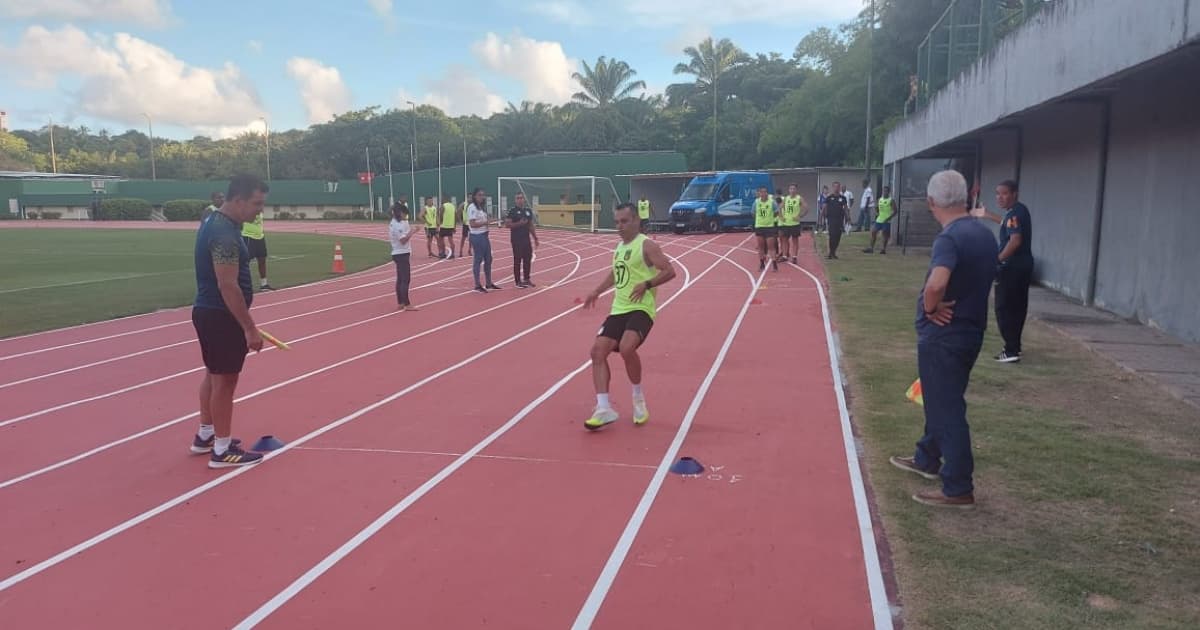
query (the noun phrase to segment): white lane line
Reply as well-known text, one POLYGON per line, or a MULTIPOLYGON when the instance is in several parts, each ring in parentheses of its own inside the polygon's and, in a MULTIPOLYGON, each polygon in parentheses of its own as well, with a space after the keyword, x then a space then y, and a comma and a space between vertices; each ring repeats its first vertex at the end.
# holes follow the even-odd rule
MULTIPOLYGON (((589 368, 591 361, 587 360, 566 375, 510 418, 507 422, 456 459, 319 562, 240 622, 234 630, 251 629, 294 597, 305 588, 364 543, 418 500, 507 432, 579 374, 589 368)), ((664 301, 659 310, 663 310, 722 261, 719 257, 707 268, 664 301)), ((689 279, 691 272, 681 263, 689 279)), ((688 252, 701 248, 700 244, 688 252)))
POLYGON ((875 630, 891 630, 894 626, 883 578, 865 486, 860 467, 860 462, 851 424, 840 370, 839 353, 834 339, 827 300, 822 283, 816 276, 798 265, 789 262, 788 264, 800 270, 810 278, 816 287, 822 309, 823 323, 829 357, 834 388, 837 401, 847 464, 855 506, 874 620, 875 630))
MULTIPOLYGON (((539 293, 602 271, 602 269, 591 272, 573 280, 565 280, 576 274, 582 259, 576 261, 574 269, 564 280, 534 292, 421 332, 402 339, 353 356, 244 395, 234 400, 239 403, 337 368, 347 364, 379 353, 454 326, 461 323, 533 297, 539 293)), ((118 439, 47 466, 0 482, 0 490, 16 484, 67 466, 120 445, 199 416, 199 411, 195 411, 118 439)))
POLYGON ((720 257, 742 270, 750 280, 750 288, 741 308, 707 374, 700 384, 672 442, 663 457, 645 491, 576 618, 572 629, 588 629, 594 620, 650 509, 691 427, 695 417, 739 330, 765 270, 761 272, 758 280, 744 267, 728 258, 727 254, 720 257))
MULTIPOLYGON (((22 357, 84 345, 192 323, 189 319, 142 328, 23 352, 0 356, 0 362, 22 357)), ((334 290, 321 292, 281 301, 264 303, 255 306, 255 312, 260 312, 264 309, 290 304, 320 297, 342 293, 380 285, 392 282, 391 278, 386 277, 380 280, 334 290)), ((312 287, 334 282, 353 280, 361 280, 378 275, 383 275, 391 269, 391 265, 382 265, 377 267, 343 277, 272 291, 271 296, 287 291, 312 287)), ((441 259, 419 265, 414 270, 414 278, 424 275, 434 267, 448 261, 441 259)), ((585 238, 560 239, 568 245, 581 244, 587 245, 585 238)), ((69 330, 86 326, 102 324, 107 322, 96 322, 59 330, 69 330)), ((119 321, 152 314, 147 313, 109 321, 119 321)), ((41 335, 58 331, 46 331, 25 336, 41 335)), ((190 307, 179 307, 169 310, 180 311, 190 307)), ((498 256, 499 260, 508 259, 512 256, 498 256)), ((556 241, 548 244, 564 247, 556 241)), ((14 337, 3 341, 19 338, 14 337)))
MULTIPOLYGON (((0 428, 68 408, 116 396, 189 374, 200 372, 205 368, 200 366, 101 394, 61 404, 20 416, 0 421, 0 428)), ((360 326, 378 320, 396 317, 396 312, 392 311, 386 313, 294 339, 287 342, 292 345, 360 326)), ((476 294, 472 289, 422 303, 421 306, 425 307, 466 296, 476 294)), ((550 271, 563 267, 575 265, 580 262, 596 258, 605 254, 598 254, 581 259, 575 263, 565 263, 544 269, 543 271, 550 271)), ((248 360, 262 353, 275 350, 274 346, 267 345, 260 353, 247 355, 248 360)), ((432 283, 424 286, 434 286, 439 283, 432 283)))
MULTIPOLYGON (((643 469, 655 469, 652 465, 599 461, 567 460, 515 456, 491 455, 475 455, 476 459, 482 459, 531 463, 539 463, 581 465, 591 465, 609 467, 643 469)), ((294 450, 305 451, 359 453, 408 455, 449 457, 461 457, 463 453, 452 453, 432 451, 335 447, 300 447, 294 450)))
MULTIPOLYGON (((253 466, 233 470, 223 475, 106 530, 18 573, 0 581, 0 592, 24 581, 135 526, 257 467, 253 466)), ((580 309, 582 305, 575 305, 550 319, 518 333, 381 400, 315 430, 266 455, 263 459, 269 459, 280 455, 390 402, 444 375, 452 372, 559 319, 580 309)), ((198 415, 194 413, 186 417, 177 419, 115 442, 111 445, 130 440, 198 415)), ((605 267, 570 280, 565 278, 539 291, 548 290, 609 269, 605 267)), ((60 467, 89 455, 107 450, 109 445, 54 465, 60 467)), ((529 295, 467 317, 477 317, 502 307, 529 298, 529 295)), ((452 322, 441 327, 419 334, 423 336, 457 323, 452 322)), ((683 287, 664 303, 664 308, 687 287, 683 287)), ((705 241, 689 250, 694 251, 709 241, 705 241)), ((583 364, 575 373, 589 366, 589 361, 583 364)), ((287 383, 282 383, 267 389, 280 387, 287 383)), ((1 487, 12 485, 7 481, 1 487)), ((337 364, 324 369, 336 368, 337 364)))
MULTIPOLYGON (((53 566, 190 499, 250 471, 253 466, 233 470, 119 524, 0 582, 1 592, 53 566)), ((265 455, 263 463, 345 424, 387 404, 443 376, 473 363, 484 356, 578 310, 582 306, 576 305, 545 321, 509 337, 378 401, 340 418, 296 439, 277 450, 265 455)), ((474 314, 463 319, 477 317, 507 305, 530 298, 533 294, 497 306, 474 314)), ((452 322, 412 337, 424 336, 453 325, 458 322, 452 322)), ((184 417, 134 435, 142 435, 185 419, 184 417)), ((397 342, 370 352, 377 352, 403 342, 397 342)), ((542 290, 548 290, 566 282, 560 281, 542 290)), ((282 387, 285 383, 281 383, 266 390, 282 387)), ((324 371, 340 365, 334 364, 320 371, 324 371)), ((0 488, 11 485, 6 481, 0 488)), ((193 413, 187 417, 195 417, 199 413, 193 413)), ((339 363, 349 362, 352 358, 339 363)), ((608 270, 603 268, 596 272, 608 270)))
MULTIPOLYGON (((176 347, 197 343, 195 337, 184 340, 149 348, 59 370, 0 384, 0 389, 3 389, 112 363, 176 347)), ((284 317, 258 323, 264 326, 323 313, 393 296, 395 293, 389 292, 306 312, 299 313, 284 317)), ((435 286, 459 279, 472 270, 466 269, 435 282, 414 287, 413 290, 435 286)), ((373 284, 393 283, 393 279, 387 279, 373 284)))

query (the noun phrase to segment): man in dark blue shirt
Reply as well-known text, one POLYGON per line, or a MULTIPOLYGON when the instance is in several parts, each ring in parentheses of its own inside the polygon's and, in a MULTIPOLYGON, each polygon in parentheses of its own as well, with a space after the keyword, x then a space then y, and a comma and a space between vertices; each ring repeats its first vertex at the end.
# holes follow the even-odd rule
POLYGON ((241 234, 243 223, 254 220, 263 210, 268 186, 256 177, 240 174, 231 180, 223 204, 203 220, 197 234, 194 256, 197 291, 192 314, 206 371, 200 390, 200 427, 191 447, 193 453, 211 453, 208 466, 213 469, 258 463, 263 455, 242 450, 238 441, 231 437, 234 393, 248 350, 261 351, 263 340, 249 312, 252 296, 248 249, 241 234))
POLYGON ((510 230, 510 239, 513 251, 514 263, 514 277, 517 288, 530 288, 535 286, 530 279, 533 248, 539 244, 534 221, 533 211, 526 205, 526 198, 523 192, 518 192, 515 197, 515 206, 509 210, 505 224, 510 230))
POLYGON ((1029 295, 1034 269, 1031 216, 1027 207, 1018 200, 1018 184, 1012 180, 1006 180, 996 187, 996 197, 999 207, 1006 211, 1002 217, 983 208, 976 208, 972 214, 981 218, 986 218, 1000 224, 1000 248, 995 293, 995 309, 997 324, 1005 343, 1004 349, 994 357, 997 362, 1010 363, 1019 362, 1022 352, 1022 335, 1027 316, 1029 295))
POLYGON ((914 457, 891 457, 892 465, 926 478, 942 480, 942 488, 913 495, 915 501, 937 507, 970 508, 974 506, 973 463, 965 397, 971 371, 979 354, 987 324, 988 297, 995 274, 995 264, 998 248, 992 232, 967 213, 967 185, 962 175, 955 171, 942 171, 931 177, 928 186, 928 202, 935 218, 944 228, 935 240, 924 287, 917 300, 918 367, 924 401, 925 425, 923 437, 917 442, 914 457))

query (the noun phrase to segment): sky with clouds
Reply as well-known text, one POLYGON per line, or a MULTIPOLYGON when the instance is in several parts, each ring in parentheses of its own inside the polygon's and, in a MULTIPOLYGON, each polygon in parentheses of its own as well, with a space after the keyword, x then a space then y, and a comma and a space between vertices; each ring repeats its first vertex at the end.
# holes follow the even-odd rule
POLYGON ((835 26, 857 15, 866 0, 611 0, 444 0, 428 3, 387 0, 343 0, 339 3, 277 0, 226 1, 144 0, 0 0, 0 110, 6 111, 9 129, 40 128, 48 122, 119 132, 131 127, 144 129, 149 115, 156 135, 183 139, 199 133, 222 138, 262 126, 265 117, 273 129, 300 128, 362 106, 407 107, 406 101, 435 105, 453 115, 489 115, 523 99, 562 104, 579 88, 569 77, 583 59, 592 64, 600 54, 626 60, 654 93, 681 79, 671 72, 683 58, 681 49, 707 36, 728 37, 749 53, 781 52, 788 57, 802 36, 817 26, 835 26))

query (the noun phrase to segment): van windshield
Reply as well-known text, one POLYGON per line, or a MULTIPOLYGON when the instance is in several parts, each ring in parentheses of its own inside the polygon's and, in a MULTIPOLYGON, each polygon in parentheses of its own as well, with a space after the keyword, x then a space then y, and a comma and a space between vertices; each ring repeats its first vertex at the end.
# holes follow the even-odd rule
POLYGON ((680 198, 681 201, 706 200, 711 199, 714 191, 716 187, 716 183, 692 183, 684 190, 680 198))

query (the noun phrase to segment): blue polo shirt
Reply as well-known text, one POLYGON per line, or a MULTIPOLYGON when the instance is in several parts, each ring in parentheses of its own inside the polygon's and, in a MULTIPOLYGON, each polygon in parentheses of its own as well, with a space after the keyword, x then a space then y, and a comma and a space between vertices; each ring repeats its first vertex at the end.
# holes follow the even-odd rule
POLYGON ((968 217, 956 220, 947 225, 934 241, 929 269, 926 275, 926 282, 935 267, 943 266, 952 270, 943 301, 955 301, 953 319, 947 326, 939 326, 926 318, 923 288, 917 298, 916 329, 919 341, 933 340, 944 334, 969 331, 982 335, 987 326, 989 296, 996 272, 996 261, 999 250, 993 232, 979 221, 968 217))
POLYGON ((248 250, 242 235, 242 224, 219 211, 213 211, 203 220, 197 234, 194 257, 197 292, 194 307, 229 311, 220 292, 213 263, 222 264, 236 263, 238 267, 238 284, 249 308, 253 298, 248 250))

